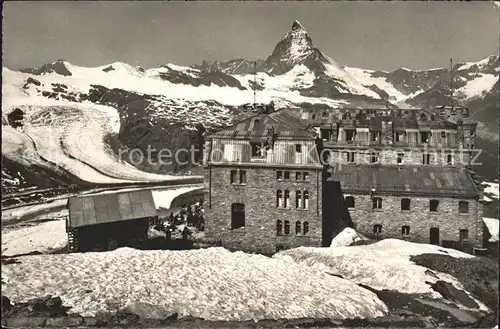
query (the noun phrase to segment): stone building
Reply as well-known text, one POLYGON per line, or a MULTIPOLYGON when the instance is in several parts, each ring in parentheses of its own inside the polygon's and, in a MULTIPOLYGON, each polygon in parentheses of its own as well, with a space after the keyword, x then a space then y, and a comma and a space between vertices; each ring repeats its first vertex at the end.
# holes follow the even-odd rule
POLYGON ((346 226, 354 226, 359 232, 376 238, 395 237, 428 243, 445 244, 450 241, 468 241, 474 244, 482 244, 482 206, 479 201, 481 194, 468 174, 467 167, 472 159, 471 150, 464 150, 464 145, 473 145, 476 125, 469 122, 464 111, 456 122, 445 119, 443 115, 420 110, 384 109, 335 109, 323 110, 284 109, 272 111, 265 107, 258 111, 238 114, 241 121, 206 138, 204 160, 207 210, 205 218, 206 236, 220 241, 223 246, 241 250, 269 252, 301 245, 312 246, 328 246, 336 232, 346 226))

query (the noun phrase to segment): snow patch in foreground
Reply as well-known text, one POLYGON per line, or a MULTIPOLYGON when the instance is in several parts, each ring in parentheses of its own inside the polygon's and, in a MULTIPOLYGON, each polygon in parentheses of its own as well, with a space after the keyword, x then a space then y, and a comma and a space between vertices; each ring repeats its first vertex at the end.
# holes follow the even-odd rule
POLYGON ((498 242, 499 240, 499 219, 493 218, 483 217, 483 221, 485 224, 491 236, 489 240, 487 241, 492 242, 498 242))
POLYGON ((36 252, 47 253, 65 247, 67 243, 67 236, 65 228, 65 220, 59 220, 55 221, 47 222, 34 226, 21 228, 2 233, 2 256, 10 256, 36 252))
MULTIPOLYGON (((67 199, 65 198, 63 199, 55 200, 52 202, 43 203, 34 205, 17 207, 9 210, 2 211, 2 223, 4 224, 9 222, 13 220, 22 218, 26 216, 33 215, 39 212, 49 211, 52 208, 56 208, 65 207, 67 203, 67 199)), ((47 214, 46 218, 52 217, 56 217, 69 215, 66 209, 55 212, 53 210, 50 215, 47 214)))
POLYGON ((248 320, 309 317, 334 319, 376 317, 386 314, 388 310, 385 304, 373 293, 349 281, 276 259, 239 252, 232 253, 222 248, 214 248, 186 251, 141 251, 128 248, 121 248, 111 252, 97 252, 93 253, 25 256, 20 264, 13 264, 2 267, 2 278, 5 282, 2 293, 17 302, 48 294, 61 297, 65 305, 73 307, 71 311, 90 316, 100 310, 114 310, 127 306, 132 308, 145 301, 152 305, 150 312, 157 317, 165 317, 177 311, 181 316, 189 315, 202 317, 208 320, 248 320))
MULTIPOLYGON (((433 298, 441 298, 440 294, 433 290, 426 281, 434 283, 438 280, 443 280, 452 284, 457 288, 465 291, 463 285, 454 277, 444 273, 433 271, 437 277, 430 275, 427 268, 416 264, 410 261, 410 256, 429 253, 445 255, 458 258, 474 258, 474 256, 455 250, 433 245, 413 243, 396 239, 386 239, 370 245, 328 248, 301 247, 280 252, 273 257, 290 261, 339 275, 357 283, 366 285, 379 290, 388 289, 410 294, 426 294, 433 298)), ((484 311, 488 309, 485 305, 475 299, 484 311)))

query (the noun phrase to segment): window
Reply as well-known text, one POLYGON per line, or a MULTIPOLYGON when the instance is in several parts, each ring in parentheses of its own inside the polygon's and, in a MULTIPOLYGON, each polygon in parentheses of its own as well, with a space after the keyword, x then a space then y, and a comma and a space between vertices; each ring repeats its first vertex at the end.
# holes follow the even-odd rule
POLYGON ((295 234, 297 235, 301 234, 301 222, 299 221, 297 221, 295 225, 295 234))
POLYGON ((301 153, 302 151, 302 146, 301 144, 297 144, 296 143, 295 148, 296 153, 301 153))
POLYGON ((296 191, 296 208, 302 208, 302 196, 301 191, 296 191))
POLYGON ((302 172, 296 172, 296 176, 295 179, 298 180, 302 180, 302 172))
POLYGON ((430 154, 423 154, 423 164, 425 165, 429 165, 430 163, 430 154))
POLYGON ((259 119, 255 119, 254 121, 254 125, 258 125, 260 123, 259 119))
POLYGON ((475 133, 474 130, 471 130, 470 132, 470 136, 473 137, 475 133))
POLYGON ((374 153, 372 153, 370 157, 370 163, 375 164, 378 162, 378 154, 374 153))
POLYGON ((316 115, 314 113, 312 116, 313 121, 316 117, 316 115))
POLYGON ((283 233, 283 224, 281 220, 278 220, 276 225, 277 235, 282 235, 283 233))
POLYGON ((443 131, 441 133, 441 138, 446 138, 446 133, 447 132, 443 131))
POLYGON ((408 236, 410 233, 410 226, 402 226, 402 235, 404 236, 408 236))
POLYGON ((288 171, 284 171, 284 178, 285 180, 289 180, 290 178, 290 172, 288 171))
POLYGON ((404 211, 409 211, 410 209, 411 200, 407 198, 403 198, 401 201, 401 210, 404 211))
POLYGON ((239 183, 242 184, 246 184, 246 171, 244 170, 240 170, 240 175, 239 179, 240 177, 239 183))
POLYGON ((459 235, 460 241, 468 241, 468 230, 464 229, 462 229, 459 231, 459 235))
POLYGON ((231 184, 235 184, 237 179, 237 170, 231 170, 230 173, 230 182, 231 184))
POLYGON ((400 142, 404 141, 405 135, 405 133, 403 132, 397 132, 395 135, 395 140, 396 142, 400 142))
POLYGON ((283 178, 283 171, 278 170, 276 173, 276 176, 278 180, 282 180, 283 178))
POLYGON ((429 133, 427 132, 422 132, 420 133, 421 139, 421 143, 428 143, 429 137, 429 133))
POLYGON ((348 130, 345 130, 346 134, 346 141, 350 141, 352 142, 354 140, 355 130, 350 129, 346 129, 348 130))
POLYGON ((290 225, 288 220, 285 220, 284 223, 284 234, 286 235, 290 234, 290 225))
POLYGON ((374 197, 376 198, 373 198, 373 209, 381 209, 382 207, 382 198, 378 197, 374 197))
POLYGON ((373 232, 374 234, 378 234, 382 232, 382 225, 378 224, 375 224, 373 227, 373 232))
POLYGON ((459 213, 463 214, 464 213, 468 213, 469 211, 469 202, 465 201, 459 201, 459 213))
POLYGON ((430 211, 432 212, 436 212, 438 211, 439 201, 437 200, 430 200, 429 207, 430 211))
POLYGON ((378 141, 379 133, 377 132, 370 132, 371 137, 371 141, 373 142, 378 141))
POLYGON ((398 153, 397 156, 397 164, 403 164, 404 158, 404 153, 398 153))
POLYGON ((307 234, 309 230, 309 226, 308 222, 304 222, 303 225, 303 235, 306 235, 307 234))
POLYGON ((346 161, 349 163, 354 163, 355 161, 355 152, 345 152, 346 156, 346 161))
POLYGON ((304 191, 303 194, 304 201, 303 203, 303 207, 304 209, 308 209, 309 207, 309 195, 308 191, 304 191))
POLYGON ((307 172, 303 172, 303 180, 307 180, 309 175, 309 173, 307 172))
POLYGON ((266 156, 267 150, 267 146, 266 146, 262 143, 251 143, 251 146, 252 158, 265 158, 266 156))
POLYGON ((276 204, 278 208, 282 208, 284 203, 283 194, 284 193, 280 190, 277 190, 277 194, 276 198, 277 198, 276 200, 277 204, 276 204))
POLYGON ((328 114, 329 113, 326 112, 322 113, 322 118, 328 118, 328 114))
POLYGON ((448 154, 447 157, 447 165, 453 165, 453 156, 450 154, 448 154))
POLYGON ((290 194, 289 190, 285 190, 284 195, 284 208, 289 208, 290 206, 290 194))
POLYGON ((233 203, 231 207, 231 229, 237 229, 245 226, 245 205, 241 203, 233 203))
POLYGON ((345 198, 346 206, 349 208, 354 208, 355 206, 355 198, 352 196, 348 196, 345 198))

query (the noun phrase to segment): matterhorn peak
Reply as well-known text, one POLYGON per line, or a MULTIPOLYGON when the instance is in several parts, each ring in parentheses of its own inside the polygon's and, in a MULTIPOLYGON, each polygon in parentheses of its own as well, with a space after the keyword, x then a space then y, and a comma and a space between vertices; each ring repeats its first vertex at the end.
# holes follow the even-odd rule
POLYGON ((303 30, 305 31, 304 27, 303 27, 299 21, 295 20, 292 25, 292 31, 297 30, 303 30))

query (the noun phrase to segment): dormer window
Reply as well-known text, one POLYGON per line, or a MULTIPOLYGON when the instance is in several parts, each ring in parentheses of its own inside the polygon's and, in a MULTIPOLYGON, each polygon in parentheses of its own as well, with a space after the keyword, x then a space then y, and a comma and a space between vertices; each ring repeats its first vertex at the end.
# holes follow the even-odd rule
POLYGON ((429 139, 429 135, 431 135, 427 132, 422 132, 420 133, 421 137, 421 143, 428 143, 429 139))
POLYGON ((260 122, 260 120, 258 119, 254 119, 254 125, 258 125, 260 122))
POLYGON ((447 132, 443 131, 441 133, 441 138, 446 138, 446 133, 447 132))
POLYGON ((348 129, 344 132, 346 132, 346 140, 347 142, 351 142, 354 141, 355 132, 356 131, 352 129, 348 129))

